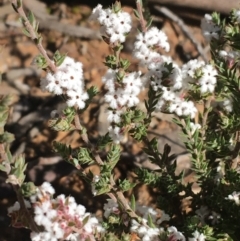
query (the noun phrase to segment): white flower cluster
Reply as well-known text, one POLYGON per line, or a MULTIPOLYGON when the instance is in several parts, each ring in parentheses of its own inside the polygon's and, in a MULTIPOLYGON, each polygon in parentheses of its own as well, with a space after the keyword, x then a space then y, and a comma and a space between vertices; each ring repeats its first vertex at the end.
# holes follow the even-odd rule
POLYGON ((211 41, 212 38, 217 39, 219 39, 219 31, 222 29, 214 23, 211 15, 207 14, 206 13, 204 17, 201 21, 201 25, 203 36, 209 41, 211 41))
POLYGON ((194 118, 197 112, 197 110, 192 101, 186 101, 184 98, 186 94, 193 86, 197 86, 199 89, 201 94, 211 93, 214 91, 217 81, 216 77, 217 73, 216 69, 211 65, 203 63, 205 62, 194 60, 190 60, 189 62, 183 65, 181 70, 174 65, 174 70, 168 79, 172 86, 168 87, 163 86, 159 80, 155 81, 155 74, 153 81, 152 79, 151 84, 156 91, 156 84, 157 88, 162 90, 162 95, 156 106, 156 110, 161 111, 167 109, 170 113, 174 113, 180 116, 188 116, 188 115, 192 118, 194 118), (175 72, 175 78, 171 77, 175 72))
POLYGON ((79 109, 83 109, 85 106, 85 101, 89 98, 88 94, 84 90, 84 86, 83 75, 82 64, 79 62, 75 62, 71 57, 65 57, 63 62, 57 69, 55 73, 47 73, 46 77, 41 80, 41 87, 43 91, 48 91, 57 95, 65 94, 67 97, 67 105, 71 107, 76 105, 79 109))
POLYGON ((185 100, 184 98, 186 94, 191 87, 191 84, 199 85, 201 94, 210 93, 214 91, 217 80, 216 78, 217 72, 211 65, 206 65, 203 61, 191 60, 180 69, 177 64, 173 63, 171 59, 161 55, 156 51, 159 47, 169 51, 169 44, 167 41, 167 36, 161 31, 154 27, 143 33, 139 33, 134 46, 134 56, 141 61, 139 62, 148 68, 148 72, 142 77, 143 83, 147 84, 149 81, 154 91, 162 91, 162 95, 156 106, 156 111, 168 111, 176 114, 179 116, 189 116, 193 119, 197 112, 197 110, 192 101, 185 100), (199 77, 199 72, 202 75, 199 77))
POLYGON ((220 57, 224 59, 228 63, 228 67, 231 68, 236 62, 238 66, 240 65, 239 60, 240 56, 240 52, 239 51, 231 50, 225 51, 227 50, 220 50, 219 53, 218 53, 220 57))
POLYGON ((174 240, 181 241, 185 241, 186 239, 182 233, 178 231, 176 227, 172 226, 167 228, 167 232, 162 228, 156 228, 158 227, 152 228, 148 226, 147 225, 146 219, 143 219, 142 223, 141 224, 136 221, 137 220, 132 220, 131 227, 131 232, 136 233, 141 239, 139 240, 144 241, 161 241, 160 236, 163 233, 168 235, 168 240, 174 240))
POLYGON ((118 203, 111 199, 107 199, 107 203, 103 205, 105 206, 103 207, 104 211, 104 217, 107 218, 109 217, 111 213, 116 214, 118 214, 120 212, 119 208, 118 203))
POLYGON ((195 59, 196 60, 191 60, 187 63, 182 66, 183 84, 185 88, 189 88, 187 87, 189 83, 191 84, 193 83, 199 85, 201 93, 204 94, 208 92, 212 93, 214 91, 217 80, 216 78, 217 72, 215 68, 211 65, 209 64, 204 64, 204 62, 203 61, 199 61, 195 59), (201 73, 200 76, 202 77, 198 77, 199 73, 201 73))
POLYGON ((131 107, 136 106, 139 102, 138 94, 140 93, 142 86, 141 77, 141 72, 137 72, 125 73, 125 75, 119 83, 117 79, 118 70, 109 69, 105 75, 102 79, 103 83, 104 83, 105 87, 108 91, 105 95, 105 100, 108 104, 110 108, 107 113, 107 119, 110 124, 108 129, 110 137, 116 142, 120 141, 124 138, 124 134, 121 129, 118 125, 121 121, 121 115, 123 114, 127 107, 131 107))
POLYGON ((31 239, 34 241, 48 241, 67 240, 71 241, 90 240, 95 240, 94 235, 97 231, 99 233, 104 232, 104 230, 99 223, 97 217, 91 217, 91 214, 86 212, 85 207, 81 205, 77 205, 73 197, 66 197, 62 194, 53 199, 52 196, 55 192, 55 191, 49 183, 45 182, 42 186, 38 188, 37 193, 31 197, 31 201, 34 208, 34 220, 38 226, 42 227, 44 231, 39 233, 31 232, 31 239))
POLYGON ((120 43, 121 43, 125 42, 126 36, 130 31, 131 29, 131 19, 130 15, 126 12, 122 12, 122 11, 115 12, 111 9, 110 8, 106 9, 103 9, 101 4, 98 4, 96 8, 94 8, 92 14, 90 18, 93 20, 98 20, 101 25, 100 31, 102 35, 108 38, 110 42, 115 44, 119 42, 120 43))
MULTIPOLYGON (((139 102, 139 101, 138 97, 137 97, 141 90, 142 84, 140 76, 141 76, 141 72, 139 72, 125 73, 125 75, 121 82, 122 83, 118 83, 116 77, 118 70, 116 70, 108 69, 107 73, 106 74, 102 79, 103 82, 108 90, 108 91, 105 96, 105 101, 110 105, 108 106, 112 109, 116 109, 120 110, 124 107, 131 107, 136 106, 139 102)), ((113 118, 108 120, 116 122, 117 124, 118 120, 119 119, 113 118)), ((122 112, 118 112, 119 115, 122 112)))
POLYGON ((240 195, 240 192, 238 192, 234 191, 232 194, 228 195, 228 197, 224 199, 226 199, 231 200, 235 202, 237 204, 235 205, 240 205, 240 197, 239 199, 240 195))
POLYGON ((163 94, 162 94, 161 98, 158 102, 156 106, 156 111, 163 111, 161 110, 166 109, 166 106, 168 106, 168 110, 170 113, 174 113, 179 116, 189 116, 192 118, 194 118, 197 112, 197 110, 192 101, 185 101, 183 97, 181 96, 177 96, 180 94, 167 89, 166 87, 162 87, 163 94))
POLYGON ((155 51, 160 48, 161 48, 167 51, 169 51, 170 47, 166 34, 162 31, 155 27, 153 27, 149 29, 144 33, 139 33, 136 37, 136 41, 134 45, 134 50, 133 52, 135 57, 140 60, 140 63, 144 65, 150 65, 153 61, 154 60, 160 59, 161 61, 161 55, 155 51))
POLYGON ((202 224, 206 224, 205 223, 206 218, 207 220, 211 220, 212 225, 213 225, 219 222, 220 217, 221 218, 220 214, 217 213, 213 211, 210 211, 208 207, 206 206, 201 206, 200 209, 196 210, 195 212, 197 215, 199 219, 202 224))
POLYGON ((234 15, 236 19, 236 20, 240 25, 240 10, 236 10, 238 11, 235 11, 234 15))
POLYGON ((188 241, 205 241, 206 237, 203 233, 200 233, 196 230, 193 234, 192 232, 193 238, 188 238, 188 241))
MULTIPOLYGON (((170 216, 163 211, 158 210, 154 210, 153 208, 146 206, 142 206, 137 203, 136 206, 136 213, 142 218, 141 223, 138 222, 134 219, 131 220, 131 224, 130 231, 138 235, 138 238, 143 241, 160 241, 159 236, 162 233, 166 233, 163 228, 159 227, 157 227, 158 225, 165 221, 169 221, 170 220, 170 216), (148 226, 148 220, 150 214, 153 223, 154 223, 155 227, 153 228, 148 226)), ((117 202, 111 199, 107 199, 107 203, 105 204, 104 205, 104 217, 107 218, 112 214, 119 214, 120 211, 119 206, 117 202)), ((174 240, 185 241, 185 238, 180 231, 179 233, 175 227, 169 227, 167 231, 168 236, 175 239, 170 240, 174 240)))

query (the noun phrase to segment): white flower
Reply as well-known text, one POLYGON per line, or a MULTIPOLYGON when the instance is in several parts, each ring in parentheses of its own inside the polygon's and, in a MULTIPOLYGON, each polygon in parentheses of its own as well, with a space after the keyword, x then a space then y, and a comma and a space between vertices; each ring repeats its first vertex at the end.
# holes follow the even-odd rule
POLYGON ((207 14, 205 14, 205 15, 201 22, 201 26, 204 37, 209 41, 213 38, 218 39, 219 37, 219 35, 220 27, 215 24, 212 20, 212 19, 211 15, 207 14))
POLYGON ((90 217, 90 213, 89 216, 87 223, 84 225, 84 230, 88 233, 90 234, 93 233, 95 228, 98 224, 99 223, 97 218, 95 217, 90 217))
POLYGON ((112 139, 115 143, 120 143, 124 138, 124 136, 122 132, 120 127, 116 126, 109 126, 109 129, 108 127, 109 134, 112 139))
POLYGON ((119 212, 119 208, 118 203, 111 199, 107 199, 107 203, 105 203, 103 208, 104 210, 104 217, 107 218, 108 218, 111 213, 117 213, 119 212))
POLYGON ((20 205, 19 202, 16 201, 13 206, 12 206, 8 208, 8 212, 9 214, 15 211, 18 211, 20 209, 20 205))
POLYGON ((50 201, 45 201, 40 204, 35 206, 34 208, 34 212, 35 216, 34 219, 36 223, 40 226, 44 226, 47 230, 51 225, 51 220, 57 216, 57 211, 53 209, 52 208, 50 201))
POLYGON ((201 125, 197 123, 196 124, 192 122, 190 122, 191 135, 192 134, 193 135, 197 129, 201 129, 201 125))
POLYGON ((83 216, 85 214, 86 210, 86 208, 82 205, 77 205, 75 212, 76 212, 76 215, 81 216, 83 216))
POLYGON ((121 121, 121 114, 124 113, 120 110, 109 110, 107 113, 107 118, 108 122, 113 123, 111 122, 118 123, 121 121))
POLYGON ((240 192, 237 192, 235 190, 232 194, 228 195, 228 197, 224 199, 232 200, 237 204, 235 205, 240 205, 240 201, 239 196, 240 196, 240 192))
POLYGON ((69 235, 68 236, 66 239, 68 241, 79 241, 79 234, 75 233, 74 234, 72 233, 69 235))
MULTIPOLYGON (((20 210, 20 205, 18 201, 16 201, 13 206, 9 207, 8 209, 8 213, 11 214, 13 212, 20 210)), ((27 208, 31 208, 31 206, 30 202, 24 199, 25 207, 27 208)))
POLYGON ((200 85, 200 89, 201 93, 205 93, 208 92, 212 93, 214 91, 217 80, 216 78, 217 72, 215 68, 212 68, 214 67, 210 65, 206 65, 202 67, 203 76, 202 74, 202 76, 198 81, 200 85))
POLYGON ((102 11, 102 5, 100 4, 98 4, 93 10, 91 15, 89 19, 92 20, 97 20, 101 11, 102 11))
POLYGON ((173 226, 172 226, 167 229, 171 236, 172 237, 173 237, 177 240, 181 241, 185 241, 186 240, 183 234, 177 230, 177 228, 173 226))
POLYGON ((228 112, 232 112, 233 108, 232 100, 230 99, 226 99, 222 102, 221 106, 228 112))
POLYGON ((188 241, 205 241, 206 236, 204 234, 200 233, 196 230, 193 234, 192 232, 193 238, 188 238, 188 241))
POLYGON ((94 8, 93 12, 90 18, 94 20, 98 20, 101 25, 102 25, 100 29, 101 34, 108 38, 109 39, 111 43, 116 43, 120 42, 121 43, 125 42, 126 36, 129 31, 130 31, 131 27, 131 19, 130 15, 126 12, 124 12, 120 11, 116 13, 111 10, 110 8, 106 9, 102 9, 102 5, 99 5, 95 8, 94 8))
POLYGON ((151 207, 145 206, 143 206, 137 205, 136 209, 138 213, 139 212, 143 218, 147 220, 149 215, 151 215, 151 217, 153 221, 154 222, 155 222, 158 214, 158 212, 151 207))
POLYGON ((126 75, 125 76, 122 81, 124 85, 124 90, 123 90, 125 94, 138 95, 140 92, 141 86, 142 88, 142 83, 140 78, 141 72, 133 72, 126 75))
POLYGON ((161 211, 161 218, 157 220, 157 224, 160 224, 165 221, 169 221, 171 219, 170 216, 163 211, 161 211))
POLYGON ((139 59, 141 64, 146 65, 151 64, 151 63, 154 58, 158 58, 162 56, 153 49, 156 49, 161 48, 167 50, 165 51, 169 51, 170 47, 169 43, 168 42, 166 34, 160 30, 159 30, 155 27, 151 27, 153 28, 148 29, 148 31, 144 33, 139 33, 136 37, 136 41, 134 45, 134 49, 133 53, 135 58, 139 59))
POLYGON ((84 90, 82 63, 76 62, 70 57, 66 57, 61 65, 57 67, 56 73, 48 73, 44 79, 42 79, 40 84, 43 91, 48 91, 57 95, 66 94, 69 98, 67 102, 68 106, 72 106, 76 105, 81 109, 85 107, 85 102, 89 98, 87 93, 84 93, 83 88, 84 90))
POLYGON ((235 11, 234 15, 235 15, 237 22, 240 23, 240 10, 236 10, 238 11, 235 11))
POLYGON ((75 105, 80 109, 83 109, 85 106, 86 105, 85 102, 89 97, 87 93, 88 92, 82 92, 81 90, 75 91, 77 90, 69 90, 68 92, 67 90, 67 95, 69 99, 67 101, 67 105, 71 107, 75 105))
POLYGON ((205 218, 208 217, 210 212, 207 206, 201 206, 200 209, 196 210, 196 212, 195 212, 200 220, 202 224, 205 224, 205 218))
POLYGON ((96 175, 93 177, 93 178, 91 186, 92 192, 95 197, 97 195, 97 191, 95 187, 95 184, 100 180, 100 176, 96 175))
POLYGON ((51 184, 49 182, 45 182, 41 185, 40 189, 41 187, 41 191, 45 192, 43 193, 49 193, 47 194, 54 195, 55 193, 55 191, 51 184))
POLYGON ((206 64, 202 61, 198 61, 197 59, 193 59, 195 60, 191 60, 182 66, 182 75, 184 88, 188 88, 188 83, 194 83, 196 81, 195 78, 195 72, 203 66, 206 64))

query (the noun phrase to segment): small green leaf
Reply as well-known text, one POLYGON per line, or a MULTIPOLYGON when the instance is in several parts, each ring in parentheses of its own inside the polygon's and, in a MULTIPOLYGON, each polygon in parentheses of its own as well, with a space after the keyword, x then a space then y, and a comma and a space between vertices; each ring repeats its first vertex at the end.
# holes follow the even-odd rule
POLYGON ((137 10, 134 9, 133 12, 134 10, 134 14, 137 19, 140 19, 140 16, 137 10))
POLYGON ((31 25, 34 25, 36 20, 35 19, 34 15, 32 11, 29 11, 28 15, 28 19, 31 25))
POLYGON ((27 36, 27 37, 31 37, 31 35, 28 31, 27 29, 23 28, 22 30, 23 34, 27 36))
POLYGON ((98 140, 97 145, 99 149, 103 149, 109 144, 112 142, 111 137, 110 138, 109 133, 107 133, 103 136, 100 136, 98 140))
POLYGON ((13 134, 8 132, 4 132, 3 134, 0 134, 0 143, 8 143, 8 144, 14 141, 14 139, 15 139, 13 134))
POLYGON ((153 222, 152 217, 149 213, 148 216, 148 223, 149 227, 154 228, 155 228, 155 226, 153 222))
POLYGON ((90 164, 94 162, 93 158, 92 158, 88 149, 86 148, 79 148, 78 153, 78 160, 80 163, 81 164, 90 164))
POLYGON ((132 210, 135 212, 136 208, 136 202, 135 197, 132 193, 131 198, 131 204, 130 205, 132 210))

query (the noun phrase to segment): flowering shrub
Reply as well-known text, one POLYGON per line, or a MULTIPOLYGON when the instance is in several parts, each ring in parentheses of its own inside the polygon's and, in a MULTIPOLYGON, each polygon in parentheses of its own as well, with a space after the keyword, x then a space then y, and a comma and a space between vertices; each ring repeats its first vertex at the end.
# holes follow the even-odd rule
POLYGON ((0 169, 8 174, 7 182, 12 184, 16 192, 18 200, 8 211, 14 227, 24 227, 32 230, 31 237, 32 241, 73 240, 185 241, 203 241, 207 240, 230 241, 240 241, 240 199, 239 151, 240 147, 240 78, 239 74, 240 26, 240 11, 233 10, 227 19, 221 19, 219 14, 205 15, 201 25, 203 34, 210 43, 212 60, 208 63, 194 59, 180 67, 169 57, 158 52, 169 51, 170 47, 166 34, 162 31, 151 25, 151 19, 144 19, 141 1, 137 0, 135 14, 141 25, 141 31, 137 34, 132 55, 138 59, 143 71, 131 72, 129 69, 130 61, 121 57, 122 45, 131 29, 131 16, 123 11, 118 1, 111 8, 105 9, 99 4, 92 12, 91 20, 100 22, 100 31, 104 40, 112 50, 112 55, 107 56, 104 64, 109 68, 102 79, 106 92, 104 98, 107 106, 108 132, 103 136, 99 136, 97 146, 90 143, 86 129, 82 127, 79 117, 88 107, 95 95, 99 94, 95 86, 85 90, 82 64, 56 52, 52 60, 47 55, 41 44, 41 37, 38 33, 36 21, 31 13, 26 17, 21 0, 12 0, 13 9, 20 15, 26 33, 36 42, 41 54, 36 59, 39 68, 46 70, 46 77, 40 81, 42 90, 63 96, 68 106, 58 117, 53 116, 49 123, 51 128, 57 131, 68 131, 77 129, 86 145, 74 150, 62 143, 57 142, 53 143, 55 151, 61 154, 65 160, 75 166, 88 182, 94 196, 106 194, 108 198, 104 204, 103 217, 99 219, 86 211, 84 206, 76 203, 74 197, 54 196, 55 191, 49 183, 44 183, 38 188, 32 183, 24 182, 26 165, 22 155, 13 158, 8 148, 13 139, 12 135, 3 129, 7 119, 11 97, 0 97, 0 148, 1 158, 0 169), (157 199, 156 208, 138 205, 133 195, 129 201, 123 194, 134 188, 135 184, 128 179, 118 180, 114 179, 113 171, 121 157, 121 144, 128 135, 136 141, 144 143, 143 151, 147 154, 152 163, 156 164, 159 168, 155 170, 140 168, 135 171, 138 182, 146 184, 156 191, 157 199), (200 188, 199 192, 193 192, 193 183, 183 183, 184 171, 177 175, 175 171, 177 165, 169 145, 165 145, 162 154, 159 149, 157 138, 149 139, 147 133, 154 111, 174 114, 174 121, 182 130, 185 145, 191 157, 191 169, 194 173, 195 181, 200 188), (139 93, 146 88, 149 96, 145 101, 146 111, 139 109, 139 93), (96 176, 84 170, 81 165, 89 166, 95 163, 100 167, 100 174, 96 176), (101 149, 108 153, 104 159, 99 155, 101 149), (182 205, 187 199, 189 203, 188 209, 183 209, 182 205), (198 110, 195 103, 201 103, 203 111, 198 110))

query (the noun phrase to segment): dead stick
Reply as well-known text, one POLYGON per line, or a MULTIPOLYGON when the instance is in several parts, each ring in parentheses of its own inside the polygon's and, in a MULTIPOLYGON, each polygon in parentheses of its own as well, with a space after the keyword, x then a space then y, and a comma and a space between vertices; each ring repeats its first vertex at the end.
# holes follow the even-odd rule
POLYGON ((32 40, 36 43, 36 45, 40 52, 43 56, 47 62, 48 64, 48 66, 52 72, 56 72, 56 67, 53 61, 48 56, 46 51, 42 45, 41 41, 37 40, 39 39, 39 37, 35 30, 29 21, 23 9, 22 5, 21 3, 19 7, 16 0, 12 0, 11 2, 15 10, 22 18, 23 19, 23 23, 30 35, 32 40))
POLYGON ((196 48, 199 53, 205 62, 207 62, 207 58, 204 50, 201 45, 194 36, 191 31, 184 22, 184 21, 167 8, 166 7, 162 7, 155 5, 154 7, 155 9, 163 14, 174 22, 178 24, 178 25, 181 29, 185 36, 188 37, 193 44, 196 48))

